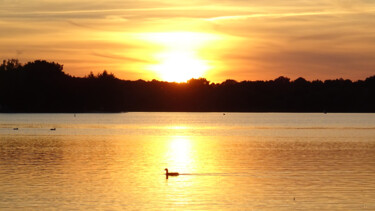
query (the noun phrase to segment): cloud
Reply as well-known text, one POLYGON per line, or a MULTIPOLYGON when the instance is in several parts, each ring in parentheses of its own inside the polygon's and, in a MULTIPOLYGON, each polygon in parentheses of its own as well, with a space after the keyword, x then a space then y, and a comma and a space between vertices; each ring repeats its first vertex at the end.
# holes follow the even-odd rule
POLYGON ((226 16, 222 16, 210 18, 205 19, 208 21, 216 21, 235 20, 242 20, 254 18, 279 18, 292 17, 309 16, 313 16, 334 15, 340 15, 357 14, 365 12, 367 13, 371 13, 375 12, 375 10, 371 9, 370 10, 362 11, 330 11, 310 12, 289 13, 264 13, 254 14, 242 15, 226 16))
POLYGON ((123 62, 125 62, 123 61, 130 62, 145 63, 147 64, 156 63, 148 60, 147 60, 135 58, 123 56, 121 55, 113 54, 105 53, 107 54, 102 53, 92 52, 92 55, 100 57, 113 59, 115 60, 119 60, 123 62))

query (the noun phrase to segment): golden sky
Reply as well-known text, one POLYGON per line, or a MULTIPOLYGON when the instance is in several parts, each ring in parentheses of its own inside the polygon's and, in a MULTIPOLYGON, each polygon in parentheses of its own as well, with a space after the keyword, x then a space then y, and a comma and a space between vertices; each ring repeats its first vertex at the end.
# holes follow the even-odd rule
POLYGON ((22 63, 39 59, 57 62, 64 65, 64 72, 76 76, 85 76, 92 70, 95 74, 105 69, 123 79, 135 80, 139 79, 150 80, 184 81, 193 77, 204 77, 213 82, 221 82, 227 79, 244 80, 270 80, 282 75, 294 79, 301 76, 309 80, 320 79, 348 78, 353 80, 362 79, 375 74, 375 0, 265 0, 261 1, 243 0, 192 0, 188 1, 164 0, 109 0, 105 1, 87 0, 0 0, 0 59, 18 58, 22 63))

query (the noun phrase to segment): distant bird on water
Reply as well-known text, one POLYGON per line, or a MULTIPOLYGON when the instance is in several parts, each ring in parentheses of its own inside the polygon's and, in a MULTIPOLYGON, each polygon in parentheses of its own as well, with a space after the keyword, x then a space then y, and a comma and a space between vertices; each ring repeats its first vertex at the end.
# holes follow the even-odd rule
POLYGON ((54 131, 56 130, 56 128, 52 128, 49 130, 54 131))
POLYGON ((166 173, 166 177, 168 180, 168 176, 179 176, 179 173, 177 172, 168 172, 168 168, 165 168, 166 173))

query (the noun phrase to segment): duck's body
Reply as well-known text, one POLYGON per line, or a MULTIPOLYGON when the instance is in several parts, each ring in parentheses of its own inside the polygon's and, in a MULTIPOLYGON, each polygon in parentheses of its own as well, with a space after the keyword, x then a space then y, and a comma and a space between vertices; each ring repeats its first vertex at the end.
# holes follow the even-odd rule
POLYGON ((169 176, 179 176, 179 173, 177 172, 171 172, 166 174, 169 176))
POLYGON ((165 172, 166 170, 166 174, 167 178, 169 176, 179 176, 179 173, 177 172, 168 172, 168 170, 166 167, 165 172))

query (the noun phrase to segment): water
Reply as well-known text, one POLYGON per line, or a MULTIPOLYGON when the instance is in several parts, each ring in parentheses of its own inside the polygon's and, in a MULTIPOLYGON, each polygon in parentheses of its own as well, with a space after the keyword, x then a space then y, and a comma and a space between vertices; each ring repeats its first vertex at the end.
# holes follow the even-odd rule
POLYGON ((0 114, 0 210, 133 210, 375 210, 375 114, 287 114, 265 113, 182 113, 123 113, 119 114, 46 114, 0 114), (182 173, 177 177, 165 178, 164 168, 182 173))

